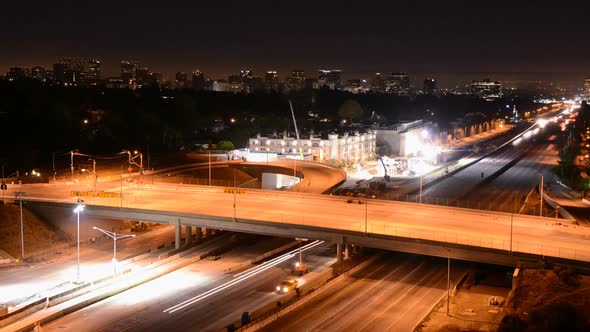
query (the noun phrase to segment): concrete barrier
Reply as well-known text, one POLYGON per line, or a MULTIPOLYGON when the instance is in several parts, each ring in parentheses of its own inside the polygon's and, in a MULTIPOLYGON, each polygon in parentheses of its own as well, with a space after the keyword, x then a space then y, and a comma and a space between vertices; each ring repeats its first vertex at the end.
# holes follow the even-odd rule
MULTIPOLYGON (((150 264, 150 266, 140 268, 135 270, 138 276, 136 280, 132 282, 115 285, 111 283, 99 286, 82 294, 68 298, 70 300, 81 295, 88 295, 89 297, 77 303, 61 308, 57 311, 34 321, 39 321, 42 325, 85 307, 154 279, 198 261, 209 255, 219 249, 217 248, 208 251, 203 254, 188 260, 177 260, 177 259, 191 254, 204 248, 195 247, 183 252, 169 257, 163 260, 150 264), (92 296, 91 291, 96 291, 109 286, 113 288, 98 295, 92 296), (163 265, 175 261, 179 262, 158 271, 154 269, 163 265), (156 271, 151 274, 145 272, 150 271, 156 271)), ((16 322, 13 331, 25 332, 33 330, 34 324, 33 319, 26 319, 22 322, 16 322)), ((222 236, 207 242, 208 246, 214 245, 225 240, 222 236)), ((90 283, 80 286, 80 289, 89 285, 94 285, 90 283)), ((77 292, 77 288, 66 293, 77 292)), ((36 303, 35 306, 39 311, 38 305, 41 303, 36 303)), ((42 300, 45 308, 46 299, 42 300)), ((229 241, 226 245, 230 245, 233 241, 229 241)), ((123 282, 120 279, 115 281, 123 282)), ((28 316, 30 313, 23 316, 28 316)))
MULTIPOLYGON (((333 266, 329 268, 320 274, 311 282, 307 283, 301 287, 299 295, 291 293, 281 298, 280 302, 287 305, 277 306, 275 302, 255 311, 251 316, 252 322, 245 326, 241 326, 241 321, 233 323, 237 327, 236 331, 249 332, 255 331, 271 323, 280 317, 285 315, 305 304, 337 283, 347 278, 351 275, 363 269, 376 260, 379 256, 374 256, 362 262, 356 266, 338 276, 335 277, 333 266)), ((227 331, 226 329, 221 331, 227 331)))

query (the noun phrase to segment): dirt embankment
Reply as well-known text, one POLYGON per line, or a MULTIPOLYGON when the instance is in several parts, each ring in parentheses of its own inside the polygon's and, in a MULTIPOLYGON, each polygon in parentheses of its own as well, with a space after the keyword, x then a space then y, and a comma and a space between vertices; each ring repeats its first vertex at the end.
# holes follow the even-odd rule
MULTIPOLYGON (((24 236, 25 258, 29 257, 33 254, 41 252, 53 246, 67 243, 65 235, 59 236, 60 232, 47 224, 25 208, 23 208, 23 230, 24 236)), ((14 257, 20 258, 20 209, 18 204, 0 204, 0 249, 14 257)))
POLYGON ((585 317, 590 317, 590 282, 590 276, 576 275, 575 271, 565 268, 557 267, 552 270, 542 270, 538 269, 522 271, 513 297, 510 301, 509 305, 513 312, 522 318, 526 318, 532 311, 540 309, 545 306, 557 303, 569 303, 584 314, 585 317))

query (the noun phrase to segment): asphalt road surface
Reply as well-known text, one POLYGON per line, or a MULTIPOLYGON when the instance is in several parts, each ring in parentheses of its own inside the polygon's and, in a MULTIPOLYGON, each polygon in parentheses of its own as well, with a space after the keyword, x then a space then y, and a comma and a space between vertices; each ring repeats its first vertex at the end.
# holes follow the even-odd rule
MULTIPOLYGON (((276 285, 286 278, 292 278, 291 269, 298 256, 293 257, 268 268, 233 274, 227 274, 223 271, 250 258, 246 253, 263 252, 263 247, 257 245, 251 248, 240 247, 216 261, 203 260, 90 306, 43 326, 43 331, 217 331, 233 322, 240 319, 243 311, 250 311, 277 300, 281 296, 274 292, 276 285)), ((335 261, 333 248, 325 244, 320 244, 304 252, 304 259, 310 270, 308 274, 301 278, 302 282, 327 268, 335 261)))
MULTIPOLYGON (((447 294, 447 261, 443 259, 436 259, 388 253, 372 264, 331 287, 302 306, 263 328, 262 331, 351 331, 411 331, 427 314, 434 305, 447 294)), ((451 288, 458 280, 464 269, 451 267, 451 288)))

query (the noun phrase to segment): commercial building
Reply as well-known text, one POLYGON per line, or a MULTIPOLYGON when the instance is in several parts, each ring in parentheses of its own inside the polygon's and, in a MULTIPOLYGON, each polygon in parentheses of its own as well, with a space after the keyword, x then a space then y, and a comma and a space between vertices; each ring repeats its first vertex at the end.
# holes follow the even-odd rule
POLYGON ((371 90, 375 92, 381 93, 385 93, 386 91, 386 82, 381 73, 376 73, 374 77, 371 82, 371 90))
POLYGON ((337 69, 332 69, 328 70, 322 69, 318 71, 318 82, 321 89, 322 86, 326 86, 332 90, 337 90, 341 88, 341 77, 342 71, 337 69))
POLYGON ((192 88, 195 90, 203 90, 205 86, 205 82, 204 73, 199 70, 200 69, 195 69, 192 73, 192 88))
POLYGON ((46 71, 43 67, 39 66, 32 67, 30 77, 33 79, 41 81, 46 81, 47 78, 46 71))
POLYGON ((29 76, 29 70, 28 68, 18 67, 11 67, 13 68, 9 68, 9 70, 7 74, 6 73, 6 78, 11 81, 23 79, 29 76))
POLYGON ((187 75, 186 72, 177 72, 175 76, 175 88, 177 89, 181 89, 186 88, 187 79, 187 75))
POLYGON ((101 64, 100 60, 95 58, 92 58, 88 60, 88 80, 89 80, 93 82, 100 80, 101 76, 101 64))
POLYGON ((357 94, 361 92, 361 86, 362 82, 361 79, 351 79, 346 81, 346 84, 344 88, 345 91, 357 94))
POLYGON ((399 72, 397 73, 392 73, 387 76, 385 84, 386 84, 386 92, 400 96, 408 96, 410 93, 410 79, 408 73, 399 72))
POLYGON ((129 61, 123 60, 125 61, 121 61, 121 65, 120 66, 121 72, 120 77, 124 82, 128 83, 133 81, 136 80, 136 74, 139 67, 139 63, 135 61, 129 61))
POLYGON ((300 153, 303 153, 306 159, 317 161, 327 161, 334 160, 350 162, 362 161, 372 159, 375 155, 376 134, 373 130, 362 133, 356 131, 350 135, 347 131, 340 135, 335 133, 329 134, 324 138, 317 136, 312 133, 306 138, 298 139, 294 137, 289 137, 285 131, 281 137, 275 135, 268 137, 263 137, 259 135, 255 138, 249 138, 249 148, 251 152, 257 152, 276 153, 278 156, 300 158, 300 153))
POLYGON ((490 101, 498 99, 502 97, 502 86, 501 82, 497 81, 491 81, 490 79, 486 79, 481 81, 472 81, 470 85, 470 91, 471 95, 490 101))
POLYGON ((586 101, 590 102, 590 77, 585 79, 584 88, 584 97, 586 101))
POLYGON ((286 79, 285 85, 285 89, 287 92, 296 91, 303 89, 305 86, 305 82, 306 78, 303 70, 293 70, 291 76, 286 79))
POLYGON ((424 95, 434 95, 436 92, 437 87, 437 83, 435 79, 431 78, 426 78, 423 83, 423 89, 422 91, 424 95))
POLYGON ((275 92, 279 92, 279 78, 278 74, 276 70, 266 71, 264 82, 265 91, 268 92, 274 91, 275 92))

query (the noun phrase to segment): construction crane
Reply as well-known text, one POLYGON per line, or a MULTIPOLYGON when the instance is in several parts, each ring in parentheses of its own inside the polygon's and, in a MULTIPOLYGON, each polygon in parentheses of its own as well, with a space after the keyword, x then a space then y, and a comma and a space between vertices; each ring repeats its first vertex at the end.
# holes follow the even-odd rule
POLYGON ((299 143, 299 148, 300 156, 303 161, 304 158, 303 153, 300 142, 300 137, 297 125, 291 100, 289 100, 289 103, 293 121, 296 135, 297 140, 299 143))

